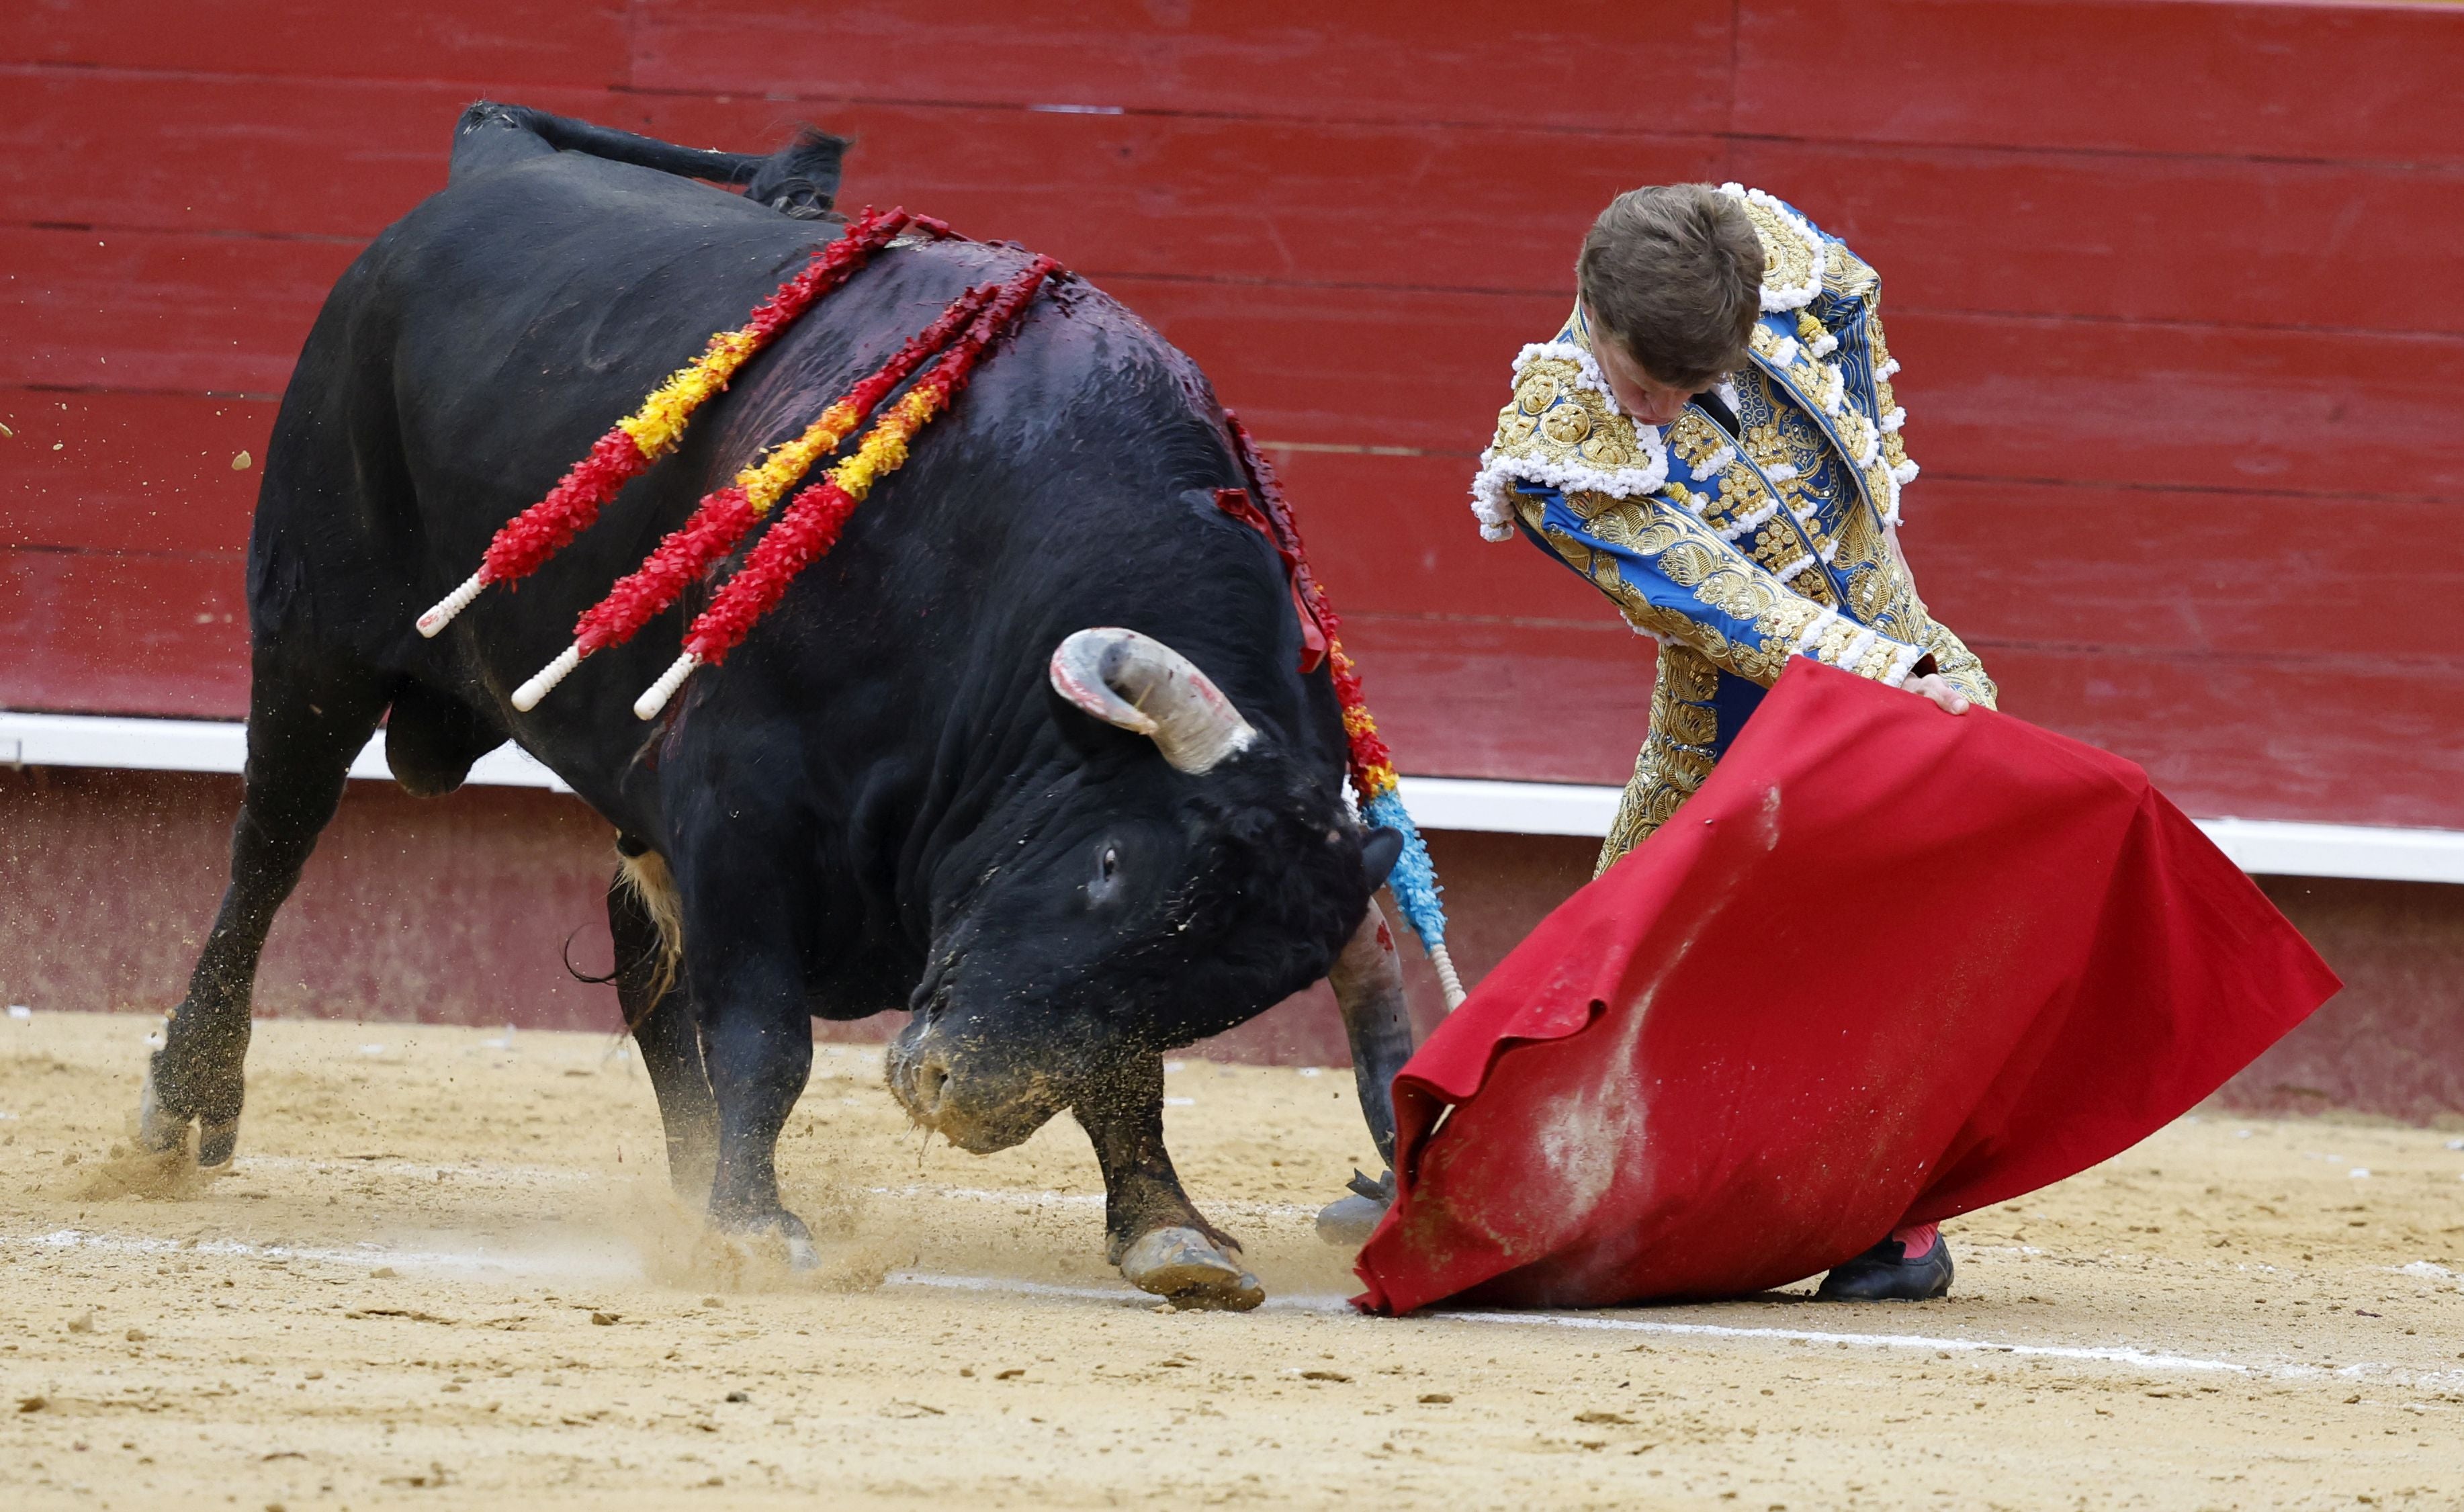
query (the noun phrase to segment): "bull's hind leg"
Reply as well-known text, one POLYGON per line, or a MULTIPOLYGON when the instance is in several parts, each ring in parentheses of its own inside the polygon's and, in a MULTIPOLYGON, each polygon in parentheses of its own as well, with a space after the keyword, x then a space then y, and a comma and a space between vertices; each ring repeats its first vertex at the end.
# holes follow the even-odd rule
POLYGON ((1160 1055, 1136 1054, 1080 1099, 1073 1112, 1092 1142, 1107 1187, 1108 1257, 1134 1285, 1184 1306, 1247 1310, 1261 1304, 1265 1295, 1262 1283, 1239 1262, 1240 1243, 1201 1216, 1183 1191, 1164 1143, 1162 1121, 1163 1074, 1160 1055))
POLYGON ((607 890, 607 909, 616 960, 616 984, 625 1019, 640 1049, 661 1114, 672 1187, 681 1199, 697 1204, 706 1198, 713 1183, 717 1143, 717 1109, 707 1075, 697 1018, 683 973, 672 881, 662 859, 628 838, 618 842, 627 858, 607 890))
POLYGON ((140 1140, 149 1149, 164 1153, 183 1146, 190 1123, 199 1125, 197 1160, 206 1167, 225 1165, 232 1158, 243 1097, 243 1064, 250 1040, 253 986, 266 934, 341 798, 350 762, 373 732, 385 706, 384 684, 376 675, 339 658, 321 658, 258 646, 253 660, 243 803, 232 833, 230 882, 183 1000, 167 1018, 163 1047, 152 1057, 141 1108, 140 1140))

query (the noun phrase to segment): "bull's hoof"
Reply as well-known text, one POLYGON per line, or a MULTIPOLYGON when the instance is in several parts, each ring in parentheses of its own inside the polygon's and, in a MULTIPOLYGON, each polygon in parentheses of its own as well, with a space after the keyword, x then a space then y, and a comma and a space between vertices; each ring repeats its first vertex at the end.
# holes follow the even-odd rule
POLYGON ((150 1073, 142 1093, 137 1130, 140 1148, 152 1156, 166 1156, 186 1150, 189 1125, 194 1121, 199 1131, 195 1159, 201 1169, 219 1172, 230 1167, 234 1157, 239 1124, 236 1116, 218 1119, 171 1112, 158 1095, 150 1073))
POLYGON ((807 1226, 800 1217, 782 1208, 748 1216, 714 1216, 714 1226, 736 1240, 758 1244, 775 1239, 781 1247, 790 1269, 797 1272, 812 1271, 821 1265, 821 1255, 807 1226))
POLYGON ((1255 1308, 1265 1299, 1263 1283, 1197 1230, 1185 1227, 1164 1227, 1148 1232, 1126 1249, 1118 1264, 1122 1276, 1140 1289, 1167 1300, 1177 1307, 1245 1311, 1255 1308))
POLYGON ((143 1084, 138 1116, 137 1137, 141 1148, 149 1154, 161 1155, 184 1149, 191 1120, 188 1115, 172 1113, 164 1107, 157 1093, 150 1072, 143 1084))
POLYGON ((1390 1170, 1376 1182, 1356 1171, 1349 1185, 1353 1194, 1339 1199, 1321 1210, 1316 1219, 1316 1231, 1321 1240, 1331 1246, 1357 1249, 1365 1243, 1395 1201, 1395 1177, 1390 1170))
POLYGON ((200 1168, 209 1171, 220 1171, 231 1166, 234 1159, 238 1127, 238 1120, 211 1121, 200 1119, 197 1159, 200 1168))
POLYGON ((165 1156, 186 1150, 189 1125, 198 1126, 196 1162, 200 1168, 219 1172, 228 1170, 234 1156, 240 1114, 240 1085, 237 1079, 205 1078, 212 1085, 202 1097, 192 1078, 173 1076, 167 1097, 163 1090, 165 1052, 158 1051, 148 1062, 137 1122, 138 1146, 150 1155, 165 1156))

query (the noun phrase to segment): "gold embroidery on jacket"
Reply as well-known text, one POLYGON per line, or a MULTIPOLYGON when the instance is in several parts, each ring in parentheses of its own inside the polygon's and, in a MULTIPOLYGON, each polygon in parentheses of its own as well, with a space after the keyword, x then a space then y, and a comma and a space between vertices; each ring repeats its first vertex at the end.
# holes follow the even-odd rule
MULTIPOLYGON (((1811 307, 1756 326, 1754 365, 1734 376, 1741 433, 1733 440, 1693 407, 1664 433, 1674 473, 1654 497, 1619 498, 1577 488, 1561 491, 1567 509, 1594 540, 1650 560, 1653 571, 1726 618, 1734 634, 1653 600, 1622 575, 1619 558, 1545 521, 1544 500, 1516 491, 1507 494, 1520 519, 1613 601, 1632 626, 1660 639, 1650 730, 1599 857, 1601 870, 1668 820, 1709 774, 1721 731, 1712 700, 1724 672, 1769 686, 1799 649, 1834 665, 1871 631, 1873 637, 1849 670, 1871 677, 1890 675, 1914 646, 1931 653, 1942 674, 1973 700, 1991 708, 1997 690, 1971 649, 1930 617, 1881 517, 1892 498, 1889 471, 1906 461, 1899 434, 1879 425, 1896 410, 1873 269, 1836 243, 1825 244, 1822 291, 1811 307), (1815 355, 1825 337, 1856 345, 1826 360, 1815 355), (1735 449, 1714 473, 1707 465, 1732 444, 1735 449), (1858 386, 1871 373, 1872 408, 1858 386), (1752 529, 1739 523, 1770 510, 1752 529)), ((1645 453, 1633 423, 1582 383, 1577 362, 1545 358, 1527 363, 1496 433, 1499 454, 1603 470, 1634 466, 1645 453)), ((1802 287, 1813 252, 1791 225, 1747 201, 1778 286, 1802 287)), ((1592 346, 1580 311, 1557 339, 1592 346)))
MULTIPOLYGON (((1899 408, 1892 382, 1885 375, 1891 362, 1879 311, 1868 312, 1866 323, 1867 342, 1871 360, 1878 414, 1887 417, 1899 408)), ((1896 471, 1908 461, 1902 431, 1894 429, 1883 433, 1881 440, 1881 465, 1886 469, 1896 471)))
POLYGON ((1879 291, 1880 279, 1873 268, 1843 244, 1832 241, 1826 248, 1824 293, 1837 298, 1871 301, 1879 291))
POLYGON ((1747 196, 1734 201, 1750 221, 1763 247, 1766 263, 1764 281, 1768 288, 1801 290, 1811 279, 1815 249, 1798 229, 1789 224, 1778 211, 1747 196))
POLYGON ((1577 465, 1598 470, 1633 468, 1643 460, 1644 449, 1638 443, 1632 420, 1615 411, 1602 394, 1582 381, 1579 364, 1566 358, 1540 358, 1527 363, 1509 404, 1500 411, 1494 448, 1498 452, 1560 466, 1577 465))
MULTIPOLYGON (((1880 518, 1891 496, 1889 447, 1868 444, 1876 432, 1846 399, 1844 379, 1837 367, 1814 358, 1804 343, 1784 340, 1758 323, 1750 338, 1759 374, 1768 379, 1771 391, 1770 398, 1783 430, 1802 427, 1821 440, 1815 449, 1823 467, 1838 470, 1880 518), (1848 434, 1852 428, 1861 440, 1852 447, 1848 434)), ((1848 501, 1809 474, 1798 479, 1812 494, 1845 505, 1848 501)), ((1742 383, 1737 386, 1742 397, 1748 387, 1742 383)), ((1835 522, 1841 516, 1835 511, 1830 516, 1835 522)))

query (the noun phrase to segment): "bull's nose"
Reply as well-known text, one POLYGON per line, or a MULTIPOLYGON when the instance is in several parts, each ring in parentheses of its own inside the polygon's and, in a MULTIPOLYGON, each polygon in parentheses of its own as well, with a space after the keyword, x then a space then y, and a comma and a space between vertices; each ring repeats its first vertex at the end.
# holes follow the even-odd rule
POLYGON ((913 1083, 915 1111, 920 1118, 928 1122, 936 1118, 940 1110, 944 1090, 949 1080, 949 1071, 946 1062, 935 1055, 920 1062, 913 1068, 913 1083))
POLYGON ((987 1068, 987 1058, 926 1036, 921 1043, 904 1039, 891 1060, 891 1089, 915 1124, 940 1134, 959 1148, 980 1154, 1006 1149, 1027 1138, 1067 1103, 1053 1095, 1044 1077, 1003 1065, 995 1058, 987 1068))

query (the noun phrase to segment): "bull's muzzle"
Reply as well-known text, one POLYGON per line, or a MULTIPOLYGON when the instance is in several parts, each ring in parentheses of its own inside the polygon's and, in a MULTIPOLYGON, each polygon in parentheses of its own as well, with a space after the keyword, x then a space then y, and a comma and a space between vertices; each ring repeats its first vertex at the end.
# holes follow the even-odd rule
POLYGON ((979 1040, 948 1031, 939 1016, 919 1015, 892 1043, 886 1062, 890 1088, 913 1121, 973 1153, 990 1153, 1022 1143, 1068 1104, 1047 1076, 1017 1065, 979 1040))

